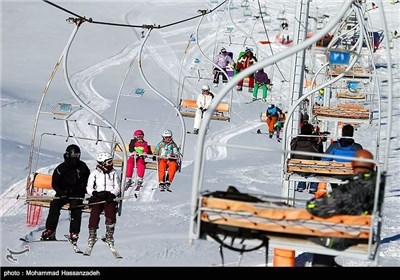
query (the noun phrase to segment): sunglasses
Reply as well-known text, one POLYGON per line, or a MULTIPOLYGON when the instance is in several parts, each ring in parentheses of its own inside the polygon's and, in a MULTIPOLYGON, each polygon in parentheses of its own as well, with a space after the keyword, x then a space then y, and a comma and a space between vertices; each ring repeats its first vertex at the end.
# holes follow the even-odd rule
POLYGON ((105 161, 101 164, 104 166, 109 166, 113 165, 113 159, 110 159, 105 161))
POLYGON ((144 135, 142 134, 138 134, 140 135, 136 135, 135 137, 144 137, 144 135))

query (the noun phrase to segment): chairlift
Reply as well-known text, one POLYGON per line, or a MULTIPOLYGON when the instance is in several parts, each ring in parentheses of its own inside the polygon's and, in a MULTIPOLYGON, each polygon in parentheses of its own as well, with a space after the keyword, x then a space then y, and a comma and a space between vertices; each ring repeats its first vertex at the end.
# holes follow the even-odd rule
POLYGON ((250 8, 245 8, 243 12, 243 16, 247 17, 251 17, 252 16, 252 12, 250 8))
POLYGON ((60 102, 55 104, 51 110, 51 113, 57 115, 69 116, 70 115, 74 112, 81 109, 82 107, 79 105, 75 105, 68 103, 64 103, 60 102))
POLYGON ((270 15, 266 14, 267 15, 263 16, 263 22, 266 23, 271 23, 272 21, 272 17, 270 15))
POLYGON ((250 6, 248 2, 248 0, 243 0, 241 3, 241 7, 246 8, 248 8, 250 6))
POLYGON ((232 33, 232 32, 234 29, 234 27, 228 26, 225 28, 225 33, 230 33, 228 34, 232 33))

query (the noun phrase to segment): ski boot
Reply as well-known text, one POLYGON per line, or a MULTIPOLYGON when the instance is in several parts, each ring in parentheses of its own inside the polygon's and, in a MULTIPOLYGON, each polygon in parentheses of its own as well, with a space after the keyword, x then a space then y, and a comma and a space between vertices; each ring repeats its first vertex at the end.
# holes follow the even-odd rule
POLYGON ((79 238, 79 235, 76 233, 71 232, 70 235, 70 239, 72 242, 72 243, 76 244, 79 238))
POLYGON ((170 190, 171 182, 170 181, 166 181, 164 186, 166 187, 164 187, 166 191, 171 192, 173 191, 170 190))
POLYGON ((115 224, 111 224, 113 225, 106 225, 106 234, 105 239, 106 237, 106 242, 107 244, 108 242, 109 246, 114 246, 114 239, 113 237, 115 229, 115 224))
POLYGON ((129 177, 126 182, 125 189, 126 192, 132 185, 133 184, 131 179, 129 177))
POLYGON ((143 185, 143 178, 138 178, 136 185, 135 191, 138 192, 139 192, 141 188, 143 185))
POLYGON ((52 240, 56 240, 56 232, 53 230, 47 229, 44 231, 43 232, 41 236, 41 240, 49 241, 52 240))
POLYGON ((97 230, 94 228, 90 228, 89 231, 88 246, 93 246, 97 239, 97 230))

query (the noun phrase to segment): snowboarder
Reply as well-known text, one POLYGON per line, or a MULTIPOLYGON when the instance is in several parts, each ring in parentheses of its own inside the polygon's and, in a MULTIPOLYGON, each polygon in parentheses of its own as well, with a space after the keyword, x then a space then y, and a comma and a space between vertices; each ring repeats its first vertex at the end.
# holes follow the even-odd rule
POLYGON ((179 151, 177 144, 173 141, 172 136, 173 136, 172 131, 167 129, 162 134, 162 141, 156 145, 154 155, 158 155, 158 169, 159 187, 160 191, 166 191, 164 190, 171 191, 170 186, 173 181, 175 174, 178 169, 179 151))
POLYGON ((56 240, 56 230, 58 223, 61 209, 66 203, 70 203, 70 213, 71 215, 69 231, 71 240, 76 243, 79 237, 81 222, 82 210, 81 205, 86 192, 86 186, 90 171, 86 163, 80 160, 81 152, 79 146, 72 144, 67 147, 63 156, 64 158, 64 162, 58 165, 55 169, 52 176, 52 187, 56 192, 56 196, 51 202, 48 216, 46 220, 46 229, 43 231, 41 236, 42 240, 56 240))
POLYGON ((113 166, 113 156, 107 152, 101 152, 96 156, 97 166, 90 174, 87 185, 87 193, 91 195, 91 211, 89 219, 89 232, 88 245, 91 246, 96 242, 97 234, 97 229, 99 228, 100 216, 103 211, 105 215, 106 235, 105 234, 106 241, 110 246, 114 246, 114 233, 116 221, 117 203, 114 199, 120 195, 120 179, 118 173, 113 166), (98 203, 96 202, 103 202, 104 203, 98 203))
POLYGON ((133 170, 136 164, 137 175, 138 177, 136 184, 139 187, 143 185, 143 180, 145 173, 145 156, 152 154, 151 149, 147 141, 144 140, 144 134, 143 130, 136 130, 134 133, 134 138, 130 140, 129 147, 129 152, 131 153, 127 161, 127 169, 126 174, 127 180, 125 189, 129 188, 133 184, 132 180, 133 170))

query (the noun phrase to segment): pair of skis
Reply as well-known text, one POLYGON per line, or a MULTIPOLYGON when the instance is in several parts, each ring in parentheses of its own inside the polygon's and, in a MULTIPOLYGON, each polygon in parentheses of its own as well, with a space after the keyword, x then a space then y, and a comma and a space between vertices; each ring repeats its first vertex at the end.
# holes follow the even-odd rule
POLYGON ((245 102, 245 104, 250 104, 257 101, 260 101, 266 104, 268 102, 264 101, 263 100, 262 98, 258 98, 256 99, 255 99, 245 102))
MULTIPOLYGON (((97 240, 90 246, 83 252, 79 247, 75 241, 71 240, 69 235, 64 235, 65 239, 45 240, 41 238, 30 240, 26 238, 22 238, 18 239, 26 243, 43 242, 68 242, 72 245, 74 252, 78 254, 82 254, 86 256, 90 256, 92 251, 93 247, 97 240)), ((107 246, 114 257, 118 259, 122 258, 122 257, 112 244, 107 243, 105 236, 100 239, 107 245, 107 246)))
MULTIPOLYGON (((261 132, 261 130, 259 129, 255 132, 251 132, 254 134, 261 134, 266 136, 267 134, 268 136, 268 138, 271 139, 273 138, 273 134, 271 138, 271 134, 268 132, 261 132)), ((280 137, 276 137, 276 140, 279 142, 281 142, 282 139, 280 137)))
MULTIPOLYGON (((114 258, 119 259, 123 257, 119 254, 119 253, 115 248, 115 247, 107 242, 105 237, 101 237, 100 239, 105 243, 114 257, 114 258)), ((98 239, 96 238, 94 242, 88 246, 86 250, 83 254, 83 255, 88 256, 90 256, 92 252, 93 248, 96 243, 98 239)))
POLYGON ((26 238, 22 238, 18 239, 26 243, 43 242, 69 242, 73 247, 74 252, 76 253, 83 254, 83 252, 79 247, 76 242, 76 241, 71 240, 69 235, 65 235, 63 236, 67 239, 62 239, 46 240, 41 238, 41 237, 36 239, 30 240, 26 238))

